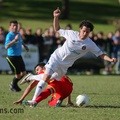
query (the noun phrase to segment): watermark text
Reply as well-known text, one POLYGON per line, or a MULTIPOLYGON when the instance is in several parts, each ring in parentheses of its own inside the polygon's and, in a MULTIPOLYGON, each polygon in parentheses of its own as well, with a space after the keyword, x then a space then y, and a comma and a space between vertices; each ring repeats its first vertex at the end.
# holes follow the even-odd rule
POLYGON ((24 109, 22 108, 8 108, 10 109, 6 108, 0 108, 0 114, 9 114, 7 113, 15 114, 19 114, 24 113, 24 109))

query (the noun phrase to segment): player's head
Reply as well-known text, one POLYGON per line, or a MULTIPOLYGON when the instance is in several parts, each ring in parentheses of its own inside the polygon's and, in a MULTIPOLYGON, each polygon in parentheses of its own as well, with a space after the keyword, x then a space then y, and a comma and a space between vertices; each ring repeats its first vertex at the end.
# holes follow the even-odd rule
POLYGON ((93 32, 94 27, 92 23, 88 20, 85 20, 81 22, 79 26, 80 30, 80 38, 82 39, 86 39, 84 38, 88 37, 89 34, 92 30, 93 32))
POLYGON ((45 63, 41 62, 42 63, 38 63, 34 68, 34 69, 36 73, 37 74, 38 74, 43 70, 45 69, 44 65, 45 67, 45 63))
POLYGON ((12 30, 15 34, 17 32, 18 26, 18 22, 16 20, 12 20, 11 22, 10 20, 10 25, 9 30, 12 30))
POLYGON ((84 26, 91 29, 89 30, 92 31, 93 31, 94 27, 92 23, 88 20, 84 20, 80 23, 79 28, 81 28, 82 30, 83 26, 84 26))

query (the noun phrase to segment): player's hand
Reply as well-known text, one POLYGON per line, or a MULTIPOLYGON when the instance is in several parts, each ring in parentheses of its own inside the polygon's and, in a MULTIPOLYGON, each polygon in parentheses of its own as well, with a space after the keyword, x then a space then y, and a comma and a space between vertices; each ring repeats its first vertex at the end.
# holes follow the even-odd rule
POLYGON ((116 64, 117 60, 116 58, 112 58, 112 61, 110 62, 115 62, 116 64))
POLYGON ((16 42, 19 38, 19 34, 17 34, 14 39, 15 39, 16 42))
POLYGON ((13 104, 22 104, 22 100, 18 100, 18 101, 13 102, 13 104))
POLYGON ((56 11, 55 9, 53 13, 54 17, 58 17, 59 16, 61 12, 59 8, 56 9, 56 11))

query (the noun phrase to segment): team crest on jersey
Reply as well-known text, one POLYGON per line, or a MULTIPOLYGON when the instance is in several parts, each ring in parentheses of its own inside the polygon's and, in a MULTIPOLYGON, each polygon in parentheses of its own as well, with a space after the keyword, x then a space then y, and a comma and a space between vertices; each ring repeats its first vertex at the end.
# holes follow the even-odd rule
POLYGON ((82 46, 82 50, 85 50, 86 48, 86 46, 82 46))
POLYGON ((75 40, 72 41, 75 42, 75 40))

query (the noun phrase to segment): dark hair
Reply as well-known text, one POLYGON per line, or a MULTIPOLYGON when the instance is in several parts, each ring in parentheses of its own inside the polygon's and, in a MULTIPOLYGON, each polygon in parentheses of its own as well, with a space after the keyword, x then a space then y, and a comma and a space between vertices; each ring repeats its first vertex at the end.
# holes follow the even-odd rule
POLYGON ((43 68, 45 65, 45 63, 41 62, 39 63, 34 67, 34 71, 38 65, 39 66, 43 68))
POLYGON ((11 22, 10 20, 10 25, 13 23, 18 24, 17 20, 12 20, 11 22))
POLYGON ((90 31, 93 31, 94 27, 92 23, 88 20, 84 20, 80 23, 79 28, 83 28, 81 27, 86 26, 88 28, 90 28, 90 31))

